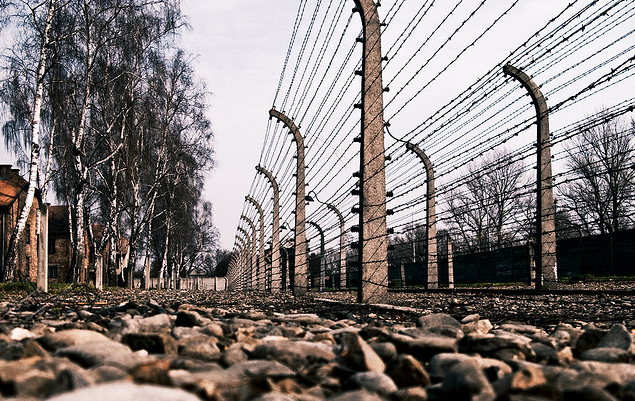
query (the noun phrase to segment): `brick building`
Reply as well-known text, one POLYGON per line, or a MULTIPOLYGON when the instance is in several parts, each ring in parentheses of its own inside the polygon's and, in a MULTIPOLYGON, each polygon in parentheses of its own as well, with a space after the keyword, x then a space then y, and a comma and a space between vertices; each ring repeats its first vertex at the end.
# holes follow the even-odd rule
MULTIPOLYGON (((70 269, 72 248, 70 237, 70 232, 69 211, 67 206, 63 205, 49 206, 48 235, 48 274, 50 282, 70 282, 71 275, 70 269)), ((88 238, 88 234, 86 234, 84 244, 84 258, 79 276, 79 282, 84 283, 94 284, 95 280, 95 256, 92 251, 88 238)), ((107 271, 107 265, 109 258, 110 244, 107 244, 102 254, 104 271, 102 277, 106 277, 107 271)), ((93 224, 92 229, 95 240, 98 241, 103 234, 104 229, 103 225, 97 224, 93 224)), ((117 244, 119 249, 127 250, 127 239, 122 237, 117 244)), ((117 264, 122 263, 123 258, 117 253, 116 258, 117 264)))
MULTIPOLYGON (((10 164, 1 164, 0 169, 0 233, 2 240, 0 244, 0 269, 4 272, 10 239, 25 202, 28 188, 28 181, 21 177, 18 169, 14 169, 10 164)), ((37 276, 38 250, 37 216, 41 201, 38 190, 35 195, 22 239, 17 248, 18 262, 17 261, 18 270, 16 277, 34 282, 37 276)))

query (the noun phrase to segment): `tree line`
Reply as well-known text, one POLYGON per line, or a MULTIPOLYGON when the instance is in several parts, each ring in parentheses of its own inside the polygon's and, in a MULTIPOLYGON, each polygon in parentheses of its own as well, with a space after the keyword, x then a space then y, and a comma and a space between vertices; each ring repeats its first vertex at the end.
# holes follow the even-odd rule
MULTIPOLYGON (((78 282, 87 244, 92 254, 99 255, 107 248, 115 250, 124 236, 128 243, 128 264, 122 280, 131 286, 136 265, 151 266, 155 274, 187 273, 213 263, 218 236, 212 221, 212 207, 202 196, 204 174, 214 166, 211 123, 207 117, 206 87, 193 71, 193 57, 177 44, 179 35, 187 26, 178 0, 0 0, 2 34, 11 38, 10 47, 2 51, 3 72, 0 93, 6 121, 2 128, 5 142, 19 160, 28 165, 30 200, 35 190, 41 191, 43 200, 51 190, 59 201, 68 205, 72 254, 68 282, 78 282), (103 227, 103 233, 92 232, 95 222, 103 227)), ((11 240, 2 280, 16 279, 15 255, 28 213, 23 210, 11 240)), ((117 284, 115 252, 109 252, 107 285, 117 284)))

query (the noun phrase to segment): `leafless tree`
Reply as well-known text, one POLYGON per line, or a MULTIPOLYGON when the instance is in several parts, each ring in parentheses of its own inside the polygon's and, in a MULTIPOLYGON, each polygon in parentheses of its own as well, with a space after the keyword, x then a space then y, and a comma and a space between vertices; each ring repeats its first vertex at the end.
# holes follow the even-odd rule
MULTIPOLYGON (((35 192, 39 187, 40 169, 40 136, 44 98, 46 74, 50 61, 50 46, 55 39, 50 33, 60 0, 50 0, 33 4, 25 2, 19 10, 22 15, 18 25, 27 32, 23 40, 18 43, 10 59, 9 76, 3 86, 1 96, 9 105, 12 117, 11 121, 2 128, 8 142, 20 143, 22 139, 25 143, 25 148, 30 149, 29 175, 26 199, 10 238, 7 254, 7 265, 3 267, 3 280, 13 280, 16 273, 17 255, 17 246, 20 242, 33 204, 35 192)), ((8 3, 2 2, 0 6, 5 9, 8 3)))
MULTIPOLYGON (((619 118, 611 119, 607 117, 600 124, 582 128, 566 148, 567 164, 571 177, 567 182, 558 187, 560 206, 569 211, 575 223, 587 234, 619 231, 632 225, 631 216, 635 203, 635 120, 631 120, 630 124, 619 118)), ((599 117, 607 112, 601 111, 599 117)))
POLYGON ((526 181, 524 172, 525 168, 524 163, 516 157, 505 150, 495 150, 486 154, 480 163, 472 163, 467 166, 466 174, 460 180, 460 185, 449 191, 446 197, 450 228, 454 235, 457 247, 472 252, 487 250, 493 247, 499 247, 512 241, 516 235, 515 231, 510 226, 517 220, 520 213, 527 205, 526 181))
POLYGON ((398 265, 402 262, 409 263, 420 262, 425 259, 427 250, 426 243, 427 239, 426 228, 425 224, 407 224, 403 229, 401 233, 393 236, 390 240, 390 247, 388 255, 390 264, 398 265))

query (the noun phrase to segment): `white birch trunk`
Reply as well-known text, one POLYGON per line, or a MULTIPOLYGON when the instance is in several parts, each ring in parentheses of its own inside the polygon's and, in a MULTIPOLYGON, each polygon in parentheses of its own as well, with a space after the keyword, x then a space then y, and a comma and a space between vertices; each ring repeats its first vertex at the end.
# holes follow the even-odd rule
POLYGON ((39 58, 36 80, 36 88, 33 108, 32 112, 31 151, 31 156, 29 180, 29 185, 26 196, 26 199, 15 227, 11 237, 8 252, 8 265, 5 269, 5 281, 14 281, 17 268, 17 247, 23 235, 23 232, 30 214, 36 188, 39 169, 39 165, 40 143, 39 139, 41 107, 42 107, 44 87, 44 75, 46 70, 47 56, 47 50, 50 40, 49 36, 53 18, 55 12, 56 0, 50 0, 43 35, 39 58))
POLYGON ((168 218, 166 230, 166 237, 165 241, 161 267, 160 272, 160 284, 161 286, 163 279, 164 281, 164 277, 167 277, 168 270, 168 255, 169 239, 170 223, 169 218, 168 218))

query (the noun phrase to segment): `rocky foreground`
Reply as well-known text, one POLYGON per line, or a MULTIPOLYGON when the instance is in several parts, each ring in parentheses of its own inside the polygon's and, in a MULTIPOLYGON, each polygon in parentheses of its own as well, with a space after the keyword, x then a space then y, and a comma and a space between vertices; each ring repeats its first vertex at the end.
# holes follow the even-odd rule
POLYGON ((238 294, 200 292, 128 291, 100 292, 78 288, 58 295, 0 293, 0 391, 2 398, 22 400, 264 400, 516 400, 635 400, 635 343, 631 296, 594 295, 585 297, 521 296, 508 297, 461 294, 392 294, 386 306, 351 304, 352 294, 315 295, 311 297, 269 296, 254 293, 238 294))

